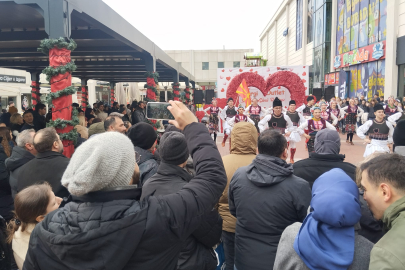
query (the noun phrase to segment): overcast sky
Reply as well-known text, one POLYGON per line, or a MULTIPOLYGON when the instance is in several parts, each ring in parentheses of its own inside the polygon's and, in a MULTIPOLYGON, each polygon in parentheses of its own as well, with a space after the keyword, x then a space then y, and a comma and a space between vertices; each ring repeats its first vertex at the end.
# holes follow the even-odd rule
POLYGON ((224 45, 226 49, 253 49, 258 53, 260 49, 259 36, 283 0, 251 0, 247 1, 235 0, 205 0, 201 1, 189 0, 155 0, 151 1, 141 0, 102 0, 128 21, 136 28, 164 50, 183 50, 222 49, 224 45))

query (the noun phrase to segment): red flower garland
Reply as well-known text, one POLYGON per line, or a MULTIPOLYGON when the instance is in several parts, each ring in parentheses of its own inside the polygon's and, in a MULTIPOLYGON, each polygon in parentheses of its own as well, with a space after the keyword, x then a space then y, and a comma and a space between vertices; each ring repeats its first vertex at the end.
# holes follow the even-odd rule
POLYGON ((265 81, 262 76, 251 72, 242 73, 234 77, 229 85, 227 89, 227 98, 231 97, 236 101, 238 101, 238 95, 236 92, 239 86, 245 78, 248 87, 256 87, 266 96, 271 89, 278 86, 282 86, 288 89, 291 94, 291 99, 296 101, 297 106, 301 106, 305 100, 305 86, 300 77, 296 74, 292 72, 288 71, 280 71, 273 74, 265 81))
POLYGON ((174 96, 173 100, 175 101, 179 101, 180 93, 180 87, 179 89, 180 84, 178 83, 172 83, 172 87, 174 96))
POLYGON ((32 102, 33 108, 35 111, 35 108, 36 104, 40 103, 40 86, 39 82, 33 81, 32 80, 31 86, 32 90, 31 89, 32 98, 32 102))

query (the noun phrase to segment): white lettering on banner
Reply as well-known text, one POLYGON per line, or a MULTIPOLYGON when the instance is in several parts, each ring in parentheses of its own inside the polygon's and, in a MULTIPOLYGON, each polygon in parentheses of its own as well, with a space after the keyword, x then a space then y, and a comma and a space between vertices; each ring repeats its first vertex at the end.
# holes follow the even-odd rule
MULTIPOLYGON (((291 95, 287 88, 282 87, 278 88, 278 87, 271 89, 267 95, 263 97, 263 93, 258 89, 254 87, 249 87, 249 88, 251 95, 251 99, 255 98, 259 99, 258 100, 259 105, 266 109, 273 107, 273 102, 276 97, 277 97, 282 101, 283 107, 284 108, 288 108, 290 100, 291 100, 291 95)), ((239 102, 243 104, 242 100, 239 96, 239 102)))

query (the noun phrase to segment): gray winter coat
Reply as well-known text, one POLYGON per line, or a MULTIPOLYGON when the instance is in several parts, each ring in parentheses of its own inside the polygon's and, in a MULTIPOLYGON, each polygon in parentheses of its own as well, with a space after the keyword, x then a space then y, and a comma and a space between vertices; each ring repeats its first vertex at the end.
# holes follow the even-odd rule
MULTIPOLYGON (((277 253, 274 265, 274 270, 310 270, 301 259, 294 249, 293 245, 296 237, 301 227, 302 223, 297 222, 290 226, 286 228, 282 235, 278 246, 277 253)), ((369 268, 370 254, 373 244, 365 238, 355 233, 355 246, 353 263, 351 265, 348 269, 351 270, 366 270, 369 268)), ((329 269, 327 265, 324 265, 325 269, 329 269)))

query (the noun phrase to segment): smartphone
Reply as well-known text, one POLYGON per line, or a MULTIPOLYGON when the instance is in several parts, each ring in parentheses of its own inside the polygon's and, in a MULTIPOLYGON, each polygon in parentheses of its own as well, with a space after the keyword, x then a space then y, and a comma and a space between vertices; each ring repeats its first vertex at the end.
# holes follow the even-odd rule
POLYGON ((163 102, 148 102, 147 105, 146 112, 146 116, 148 119, 159 120, 174 120, 174 118, 170 111, 166 108, 171 105, 169 104, 171 103, 163 102))

